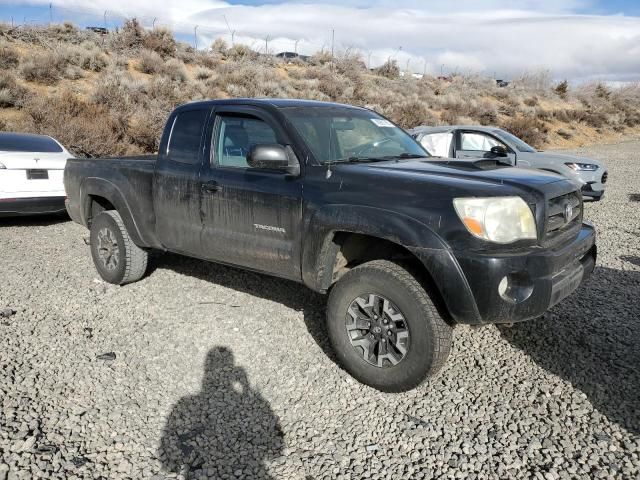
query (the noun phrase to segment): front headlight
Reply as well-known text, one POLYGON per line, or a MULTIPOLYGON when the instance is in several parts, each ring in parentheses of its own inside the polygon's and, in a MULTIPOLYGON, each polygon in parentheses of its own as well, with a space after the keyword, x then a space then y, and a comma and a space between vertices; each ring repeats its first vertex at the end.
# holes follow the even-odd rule
POLYGON ((505 244, 524 239, 537 239, 537 233, 536 224, 532 210, 521 197, 489 197, 487 198, 455 198, 453 201, 456 212, 468 231, 473 235, 479 238, 493 242, 505 244))
POLYGON ((579 171, 595 171, 598 169, 598 165, 586 163, 576 163, 570 162, 572 163, 565 163, 565 165, 574 170, 579 171))

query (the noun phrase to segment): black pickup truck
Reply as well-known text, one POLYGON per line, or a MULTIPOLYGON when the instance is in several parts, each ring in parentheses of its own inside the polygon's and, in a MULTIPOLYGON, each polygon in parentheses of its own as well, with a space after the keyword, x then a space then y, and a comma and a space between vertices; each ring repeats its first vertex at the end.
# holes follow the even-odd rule
POLYGON ((337 104, 298 100, 240 99, 196 102, 178 107, 169 117, 156 157, 69 159, 64 173, 68 212, 72 219, 89 228, 92 257, 99 274, 108 282, 125 285, 144 276, 150 250, 169 251, 295 280, 318 292, 328 293, 327 330, 339 360, 356 379, 384 391, 403 391, 415 387, 443 366, 450 350, 453 324, 510 323, 535 318, 574 291, 595 266, 596 254, 594 227, 583 222, 582 197, 573 184, 557 175, 502 165, 499 159, 484 159, 475 163, 433 158, 402 129, 370 110, 337 104))

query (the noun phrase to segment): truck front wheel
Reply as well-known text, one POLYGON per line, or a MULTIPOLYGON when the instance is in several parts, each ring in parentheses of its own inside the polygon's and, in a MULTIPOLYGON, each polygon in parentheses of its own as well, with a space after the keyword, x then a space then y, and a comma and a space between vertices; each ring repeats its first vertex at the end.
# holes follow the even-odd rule
POLYGON ((442 318, 428 294, 415 277, 398 264, 385 260, 376 260, 357 266, 342 276, 332 289, 329 297, 327 311, 328 332, 335 352, 345 369, 357 380, 379 390, 387 392, 400 392, 412 389, 434 374, 444 365, 450 350, 452 339, 452 329, 442 318))
POLYGON ((90 242, 92 257, 96 268, 101 277, 107 282, 120 285, 137 281, 145 274, 148 260, 148 252, 135 245, 130 237, 118 212, 114 210, 109 210, 101 213, 93 219, 90 231, 90 242))

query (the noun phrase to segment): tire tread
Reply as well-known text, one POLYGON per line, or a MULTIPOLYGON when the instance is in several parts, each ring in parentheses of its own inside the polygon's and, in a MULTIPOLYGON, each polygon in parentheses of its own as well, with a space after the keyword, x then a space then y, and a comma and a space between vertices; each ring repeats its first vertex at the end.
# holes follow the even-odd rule
MULTIPOLYGON (((425 319, 431 326, 432 336, 431 340, 433 346, 431 366, 421 379, 416 379, 415 383, 402 385, 397 387, 386 386, 383 390, 393 392, 405 391, 419 385, 434 375, 445 365, 451 349, 453 328, 443 318, 428 293, 418 279, 404 265, 388 260, 379 259, 367 262, 355 267, 343 275, 338 282, 357 282, 362 275, 385 276, 390 277, 407 289, 411 297, 417 300, 419 309, 424 312, 425 319)), ((331 293, 339 294, 334 286, 331 293)))
POLYGON ((141 279, 146 272, 148 264, 148 252, 136 245, 132 240, 125 226, 121 216, 116 210, 107 210, 102 213, 109 215, 113 219, 121 233, 124 242, 125 272, 123 278, 119 283, 122 285, 135 282, 141 279))

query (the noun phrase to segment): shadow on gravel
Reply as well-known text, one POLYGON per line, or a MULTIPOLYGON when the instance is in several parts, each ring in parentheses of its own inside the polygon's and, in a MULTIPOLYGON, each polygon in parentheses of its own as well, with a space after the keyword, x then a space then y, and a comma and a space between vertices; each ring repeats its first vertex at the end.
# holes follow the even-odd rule
POLYGON ((48 226, 71 221, 69 216, 65 213, 60 214, 27 216, 0 217, 0 228, 7 227, 23 227, 44 226, 48 226))
POLYGON ((187 275, 203 280, 259 298, 265 299, 282 304, 296 311, 302 311, 306 328, 315 341, 329 359, 338 364, 334 353, 329 342, 325 318, 326 298, 319 294, 296 282, 213 263, 169 253, 165 253, 153 259, 147 275, 157 268, 166 268, 180 274, 187 275))
POLYGON ((264 462, 281 455, 283 448, 283 434, 278 419, 265 399, 250 387, 244 369, 234 363, 233 353, 227 347, 214 347, 207 356, 201 391, 197 395, 184 397, 174 406, 168 418, 158 452, 163 466, 169 472, 182 475, 186 478, 271 478, 265 468, 264 462))
POLYGON ((549 372, 561 377, 583 392, 596 409, 611 421, 635 434, 640 432, 640 272, 619 270, 598 267, 588 281, 572 296, 553 308, 548 318, 517 324, 510 328, 500 327, 501 335, 515 346, 528 354, 536 363, 549 372))

